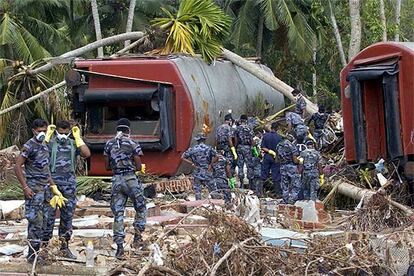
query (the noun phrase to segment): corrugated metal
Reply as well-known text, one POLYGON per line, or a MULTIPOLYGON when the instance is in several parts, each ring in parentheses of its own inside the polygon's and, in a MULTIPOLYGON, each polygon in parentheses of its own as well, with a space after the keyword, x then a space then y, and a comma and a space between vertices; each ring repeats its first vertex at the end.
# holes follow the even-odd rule
MULTIPOLYGON (((252 101, 261 93, 267 101, 273 105, 273 111, 278 111, 284 107, 284 98, 282 94, 249 73, 227 61, 219 61, 209 65, 199 59, 187 57, 177 57, 172 60, 177 66, 191 95, 195 112, 195 126, 193 130, 193 135, 201 131, 203 125, 207 120, 212 131, 208 137, 208 142, 212 143, 214 138, 214 132, 217 126, 221 124, 225 115, 231 108, 234 119, 239 118, 240 115, 246 113, 248 104, 252 101)), ((260 66, 271 72, 266 66, 260 66)))

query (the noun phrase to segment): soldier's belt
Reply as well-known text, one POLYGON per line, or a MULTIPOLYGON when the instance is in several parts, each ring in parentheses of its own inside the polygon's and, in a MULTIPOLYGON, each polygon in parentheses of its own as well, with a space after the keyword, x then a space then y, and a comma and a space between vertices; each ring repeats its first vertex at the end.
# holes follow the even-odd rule
POLYGON ((135 174, 135 172, 133 171, 126 171, 124 172, 115 172, 114 175, 122 175, 135 174))

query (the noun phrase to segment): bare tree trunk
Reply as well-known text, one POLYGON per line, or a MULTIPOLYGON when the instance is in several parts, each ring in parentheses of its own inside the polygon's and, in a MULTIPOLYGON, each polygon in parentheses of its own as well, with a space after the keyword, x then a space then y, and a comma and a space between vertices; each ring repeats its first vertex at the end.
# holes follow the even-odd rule
POLYGON ((315 38, 313 42, 312 48, 313 50, 313 67, 312 80, 312 84, 314 100, 315 100, 317 104, 317 100, 318 102, 317 95, 317 88, 316 90, 317 84, 317 76, 316 72, 317 54, 317 39, 315 38))
POLYGON ((354 57, 359 53, 361 44, 361 29, 360 8, 360 0, 349 0, 350 19, 351 25, 351 33, 349 49, 348 54, 348 60, 351 61, 353 57, 354 57))
MULTIPOLYGON (((130 4, 129 8, 127 21, 126 28, 126 33, 128 33, 132 31, 132 26, 135 12, 136 0, 130 0, 130 4)), ((124 47, 128 47, 130 44, 130 40, 128 40, 124 42, 124 47)))
POLYGON ((393 39, 397 42, 399 42, 400 30, 400 26, 401 12, 401 8, 402 0, 396 0, 396 11, 395 15, 396 21, 396 30, 395 39, 393 39))
POLYGON ((258 30, 256 48, 256 56, 260 58, 262 57, 262 51, 263 37, 264 21, 264 17, 261 13, 261 15, 259 15, 258 30))
MULTIPOLYGON (((97 0, 91 0, 92 16, 93 14, 94 25, 96 36, 96 41, 98 41, 102 39, 102 35, 100 25, 99 13, 97 4, 97 0)), ((103 47, 99 47, 98 50, 98 58, 100 58, 104 56, 103 53, 103 47)))
POLYGON ((385 9, 385 5, 384 0, 379 0, 380 4, 380 17, 383 30, 383 39, 382 39, 384 42, 387 41, 387 29, 386 20, 385 9))
MULTIPOLYGON (((96 49, 100 47, 112 44, 119 42, 122 42, 126 40, 140 39, 144 36, 144 32, 131 32, 129 33, 125 33, 106 38, 89 44, 79 48, 60 55, 57 59, 63 59, 80 56, 85 53, 96 49)), ((27 70, 26 74, 33 75, 42 73, 51 69, 55 65, 51 62, 50 62, 42 66, 33 70, 27 70)))
POLYGON ((330 0, 328 0, 329 7, 330 11, 330 18, 333 29, 334 34, 338 50, 339 53, 342 66, 345 67, 347 63, 346 59, 342 42, 341 37, 337 24, 333 9, 332 10, 332 5, 330 0))
MULTIPOLYGON (((296 101, 292 94, 293 88, 279 79, 273 75, 259 67, 257 64, 252 63, 232 52, 226 49, 223 49, 222 55, 234 64, 240 67, 258 78, 293 101, 296 101)), ((312 114, 317 112, 317 106, 312 102, 305 97, 307 103, 306 110, 308 113, 312 114)))

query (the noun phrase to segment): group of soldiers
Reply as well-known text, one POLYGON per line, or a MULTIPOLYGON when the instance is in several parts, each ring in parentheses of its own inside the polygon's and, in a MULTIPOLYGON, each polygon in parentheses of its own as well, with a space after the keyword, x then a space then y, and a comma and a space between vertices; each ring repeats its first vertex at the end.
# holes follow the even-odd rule
POLYGON ((306 102, 300 90, 295 89, 292 94, 297 98, 294 111, 285 113, 285 118, 288 125, 289 134, 284 136, 278 134, 278 123, 273 122, 269 131, 264 133, 260 131, 254 132, 254 125, 249 122, 249 118, 245 115, 241 115, 239 121, 235 123, 230 113, 224 117, 224 123, 216 129, 215 138, 215 147, 205 144, 206 136, 201 133, 196 136, 197 144, 189 149, 182 155, 182 159, 194 167, 193 175, 194 179, 193 186, 195 191, 196 199, 201 199, 201 191, 203 186, 207 188, 213 198, 221 193, 227 205, 231 204, 231 189, 236 188, 236 167, 240 186, 244 187, 245 172, 244 168, 247 168, 248 187, 260 197, 263 196, 263 185, 271 176, 272 188, 273 192, 281 196, 284 202, 291 204, 301 199, 317 201, 317 193, 320 186, 324 181, 321 155, 319 151, 324 127, 328 119, 323 106, 319 106, 319 111, 311 116, 306 124, 304 118, 306 106, 306 102), (307 124, 314 124, 312 135, 307 124))
MULTIPOLYGON (((39 263, 44 262, 43 255, 39 253, 41 249, 47 250, 49 242, 53 235, 56 209, 60 208, 60 223, 58 233, 61 245, 60 254, 64 257, 71 259, 77 259, 68 246, 72 233, 72 223, 77 201, 76 196, 76 162, 79 156, 87 159, 90 155, 90 150, 82 139, 79 127, 70 125, 69 121, 60 121, 55 125, 49 125, 44 119, 35 119, 32 126, 33 137, 25 143, 16 161, 15 172, 24 192, 25 200, 25 215, 28 221, 28 231, 27 238, 29 246, 27 261, 32 264, 36 257, 39 263)), ((146 221, 146 208, 142 185, 136 173, 145 173, 145 165, 141 161, 142 151, 140 145, 130 138, 130 121, 124 118, 119 120, 116 129, 116 136, 107 142, 104 149, 105 164, 107 169, 113 171, 111 198, 111 209, 114 215, 113 239, 117 246, 116 257, 122 258, 124 251, 124 240, 125 236, 124 223, 124 212, 128 198, 132 201, 136 214, 134 222, 134 239, 131 247, 139 248, 143 246, 141 234, 144 230, 146 221)))
MULTIPOLYGON (((206 186, 212 197, 223 197, 227 205, 231 207, 231 189, 236 188, 236 167, 238 167, 238 178, 243 186, 245 164, 250 187, 258 196, 263 196, 263 183, 271 176, 274 191, 280 194, 286 203, 293 203, 300 198, 316 200, 318 188, 323 181, 321 157, 315 146, 315 140, 307 138, 308 128, 305 124, 303 118, 306 103, 300 92, 295 89, 296 102, 295 111, 286 113, 286 120, 293 135, 284 137, 278 134, 278 123, 272 123, 270 131, 265 133, 255 132, 246 115, 242 115, 236 126, 230 113, 225 116, 224 123, 217 128, 215 138, 215 148, 205 144, 206 137, 202 132, 195 137, 197 144, 191 147, 183 153, 182 159, 193 166, 195 199, 201 199, 202 188, 206 186)), ((72 235, 72 222, 76 206, 76 162, 79 157, 88 158, 91 152, 81 137, 81 132, 78 126, 73 126, 67 121, 60 121, 55 125, 49 125, 44 119, 35 119, 32 127, 33 137, 24 144, 20 154, 16 161, 15 172, 24 192, 26 217, 28 221, 28 232, 27 237, 29 245, 28 262, 34 262, 36 255, 38 262, 44 261, 38 253, 42 247, 46 249, 53 234, 56 209, 60 208, 60 223, 58 233, 61 245, 60 252, 64 257, 73 259, 77 258, 70 250, 68 244, 72 235)), ((114 215, 113 239, 117 246, 115 256, 120 259, 124 254, 125 231, 124 226, 124 212, 128 198, 132 201, 135 211, 133 248, 143 248, 142 235, 146 222, 146 208, 142 185, 136 173, 145 173, 145 165, 141 161, 142 151, 139 143, 130 138, 130 120, 123 118, 118 121, 115 136, 106 143, 104 153, 106 169, 112 171, 111 209, 114 215)), ((322 108, 309 119, 314 123, 314 137, 320 140, 327 117, 322 108)))

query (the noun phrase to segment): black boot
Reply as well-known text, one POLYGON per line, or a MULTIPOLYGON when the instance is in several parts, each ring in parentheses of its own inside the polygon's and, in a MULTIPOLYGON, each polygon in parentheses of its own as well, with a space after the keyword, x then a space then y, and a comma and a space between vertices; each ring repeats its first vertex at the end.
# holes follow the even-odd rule
POLYGON ((68 240, 66 239, 61 239, 61 246, 60 250, 62 257, 69 258, 67 259, 72 259, 74 260, 78 258, 70 251, 70 250, 68 246, 68 240))
POLYGON ((122 259, 124 254, 124 248, 122 243, 118 244, 117 245, 117 250, 115 254, 115 257, 119 259, 122 259))

